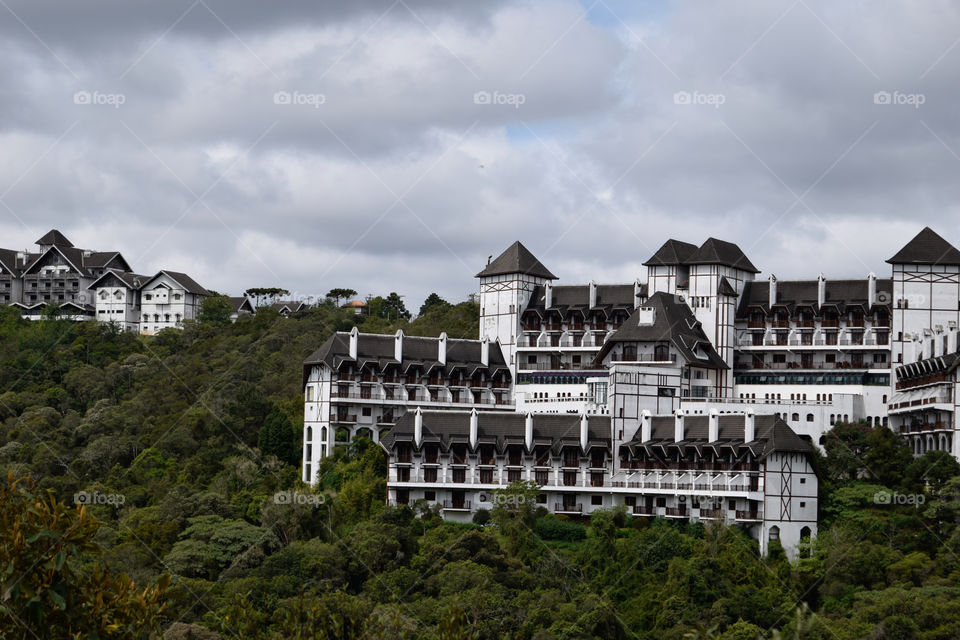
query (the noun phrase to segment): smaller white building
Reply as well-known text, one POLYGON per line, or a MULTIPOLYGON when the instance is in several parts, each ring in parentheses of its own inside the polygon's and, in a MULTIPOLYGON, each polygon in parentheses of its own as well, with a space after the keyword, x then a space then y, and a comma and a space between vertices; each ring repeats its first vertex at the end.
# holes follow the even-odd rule
POLYGON ((166 328, 179 328, 183 321, 198 318, 203 299, 211 294, 186 274, 169 271, 161 271, 141 286, 140 333, 146 335, 152 335, 166 328))
POLYGON ((137 331, 139 327, 140 297, 140 288, 143 283, 148 281, 149 277, 112 269, 108 269, 103 275, 98 278, 87 288, 93 292, 96 320, 113 324, 126 331, 137 331))

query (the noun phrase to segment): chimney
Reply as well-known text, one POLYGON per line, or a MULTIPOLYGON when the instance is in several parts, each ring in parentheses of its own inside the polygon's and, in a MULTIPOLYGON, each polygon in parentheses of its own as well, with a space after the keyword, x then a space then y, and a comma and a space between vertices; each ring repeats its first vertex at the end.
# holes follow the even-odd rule
POLYGON ((876 278, 875 274, 871 272, 868 276, 868 310, 873 306, 877 304, 876 278))
POLYGON ((684 438, 685 433, 684 430, 684 412, 681 408, 675 411, 675 442, 681 442, 684 438))
POLYGON ((395 340, 394 359, 398 361, 398 362, 402 362, 403 358, 402 356, 403 352, 403 342, 404 334, 401 328, 395 333, 395 340))
POLYGON ((421 407, 417 407, 414 420, 414 439, 417 449, 421 446, 422 442, 423 420, 421 407))
POLYGON ((744 417, 744 442, 746 443, 751 442, 756 439, 755 434, 755 414, 753 409, 746 409, 744 417))
POLYGON ((445 365, 447 358, 447 334, 444 332, 442 332, 439 337, 438 342, 438 362, 445 365))
POLYGON ((592 281, 589 284, 589 308, 591 309, 597 306, 597 284, 592 281))
POLYGON ((643 410, 641 414, 641 442, 649 442, 652 438, 652 416, 650 410, 643 410))
POLYGON ((489 366, 489 355, 490 347, 489 340, 485 335, 481 343, 481 364, 485 366, 489 366))
POLYGON ((709 410, 708 423, 708 441, 712 443, 719 440, 719 418, 717 409, 714 408, 709 410))
POLYGON ((777 277, 772 273, 769 277, 769 307, 772 308, 776 304, 777 296, 777 277))
POLYGON ((552 289, 552 282, 547 282, 545 286, 545 299, 544 308, 547 309, 551 308, 553 306, 552 289))
POLYGON ((476 409, 472 409, 470 416, 470 433, 469 431, 470 445, 471 449, 476 450, 478 439, 478 415, 476 409))
POLYGON ((634 309, 639 308, 640 304, 641 304, 640 300, 642 293, 642 285, 638 279, 634 284, 634 309))
POLYGON ((588 441, 588 427, 589 423, 587 415, 585 414, 581 414, 580 425, 580 442, 582 451, 586 452, 588 441))
POLYGON ((349 336, 349 357, 355 360, 358 358, 358 353, 359 331, 355 325, 351 330, 349 336))
POLYGON ((528 452, 532 452, 533 448, 533 416, 531 413, 527 413, 525 419, 525 444, 528 452))
POLYGON ((826 288, 826 281, 824 276, 821 272, 818 276, 818 308, 822 308, 825 302, 826 288))

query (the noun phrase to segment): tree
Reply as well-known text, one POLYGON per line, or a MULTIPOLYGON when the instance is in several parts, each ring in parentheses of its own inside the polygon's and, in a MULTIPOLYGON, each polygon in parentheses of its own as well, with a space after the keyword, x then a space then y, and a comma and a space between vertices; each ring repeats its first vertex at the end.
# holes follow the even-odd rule
POLYGON ((70 507, 54 498, 52 492, 41 493, 32 479, 16 479, 11 470, 5 483, 0 486, 0 575, 4 588, 0 609, 0 637, 61 638, 88 637, 111 638, 135 638, 148 637, 159 631, 159 620, 164 607, 160 600, 168 584, 169 576, 161 576, 156 586, 138 589, 125 574, 113 575, 98 564, 85 568, 100 551, 93 539, 101 525, 88 513, 86 506, 70 507))
POLYGON ((222 295, 204 297, 202 302, 201 309, 198 320, 203 324, 213 326, 225 326, 229 324, 232 311, 232 306, 228 298, 222 295))
POLYGON ((425 300, 418 313, 419 318, 432 311, 445 311, 453 306, 436 293, 431 293, 425 300))
POLYGON ((387 313, 388 318, 394 316, 408 320, 411 318, 411 314, 406 308, 400 295, 395 292, 391 292, 385 299, 385 310, 387 313))
POLYGON ((339 307, 341 298, 342 300, 347 301, 354 296, 356 296, 358 292, 352 289, 346 288, 332 288, 326 295, 327 298, 332 298, 334 301, 336 306, 339 307))
POLYGON ((274 408, 266 417, 259 434, 258 446, 264 455, 274 455, 281 461, 292 464, 296 463, 294 452, 293 437, 293 427, 288 417, 280 409, 274 408))
POLYGON ((253 298, 256 302, 257 307, 275 302, 277 299, 290 294, 288 290, 276 287, 269 287, 267 288, 259 287, 249 289, 244 292, 244 296, 253 298))

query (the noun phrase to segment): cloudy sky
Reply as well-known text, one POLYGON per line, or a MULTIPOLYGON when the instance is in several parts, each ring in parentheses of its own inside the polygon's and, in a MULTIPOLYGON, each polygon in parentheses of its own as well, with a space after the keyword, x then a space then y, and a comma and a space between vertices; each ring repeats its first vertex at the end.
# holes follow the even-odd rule
POLYGON ((236 294, 251 286, 282 286, 306 297, 343 285, 367 293, 401 292, 415 310, 430 290, 457 301, 476 289, 475 272, 518 238, 565 282, 614 282, 646 277, 642 264, 669 236, 700 244, 708 235, 737 242, 761 270, 785 278, 887 274, 885 260, 926 224, 959 244, 960 158, 960 5, 946 1, 865 3, 817 1, 640 2, 613 0, 518 2, 418 0, 163 0, 0 0, 0 238, 0 246, 22 250, 53 226, 83 248, 121 250, 139 273, 169 268, 188 272, 211 289, 236 294))

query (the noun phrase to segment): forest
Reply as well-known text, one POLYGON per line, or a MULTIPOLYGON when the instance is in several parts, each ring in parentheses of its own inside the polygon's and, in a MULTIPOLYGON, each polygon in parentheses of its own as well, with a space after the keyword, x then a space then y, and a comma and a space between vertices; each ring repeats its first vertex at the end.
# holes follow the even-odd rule
POLYGON ((475 303, 434 303, 411 321, 401 314, 359 315, 324 304, 285 318, 267 308, 231 323, 213 298, 198 322, 148 338, 105 325, 55 320, 25 322, 14 309, 0 308, 0 577, 0 638, 335 639, 427 638, 622 639, 953 639, 960 633, 960 465, 941 451, 915 459, 892 431, 859 424, 838 424, 825 439, 826 454, 817 460, 820 482, 820 533, 793 563, 778 549, 760 558, 757 544, 736 527, 633 517, 614 509, 577 521, 536 511, 527 485, 511 486, 491 516, 468 524, 445 523, 435 508, 385 506, 385 457, 378 446, 361 438, 339 452, 321 468, 321 485, 311 489, 299 481, 302 414, 301 364, 334 330, 360 330, 475 338, 479 321, 475 303))

